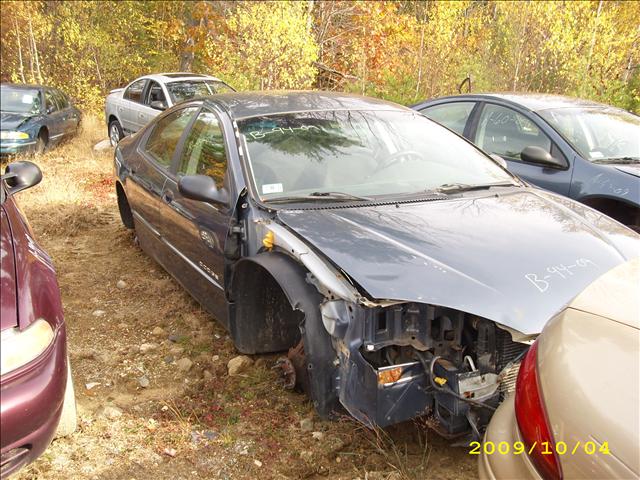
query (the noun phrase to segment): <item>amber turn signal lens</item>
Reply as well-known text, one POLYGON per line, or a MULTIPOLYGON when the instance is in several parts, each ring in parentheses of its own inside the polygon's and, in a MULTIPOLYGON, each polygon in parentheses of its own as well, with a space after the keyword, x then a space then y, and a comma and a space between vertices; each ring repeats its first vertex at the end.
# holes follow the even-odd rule
POLYGON ((398 368, 389 369, 378 372, 378 383, 383 384, 392 383, 397 381, 401 378, 403 371, 401 367, 396 367, 398 368))

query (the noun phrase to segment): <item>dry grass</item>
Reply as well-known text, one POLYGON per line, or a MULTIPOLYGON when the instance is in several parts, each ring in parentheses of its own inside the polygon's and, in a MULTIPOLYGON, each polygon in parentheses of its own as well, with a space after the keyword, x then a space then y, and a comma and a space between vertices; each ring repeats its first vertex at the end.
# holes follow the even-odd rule
POLYGON ((306 397, 282 389, 276 383, 276 373, 269 368, 277 356, 256 356, 257 364, 243 377, 227 377, 226 364, 236 353, 225 331, 204 312, 176 282, 134 245, 132 235, 120 225, 112 179, 112 149, 96 153, 92 147, 107 134, 100 118, 85 117, 80 136, 36 159, 45 176, 41 185, 17 195, 39 241, 54 259, 61 289, 80 416, 79 429, 72 437, 55 441, 43 457, 17 475, 16 479, 172 479, 176 478, 277 479, 320 478, 377 480, 431 478, 444 479, 475 478, 476 470, 475 458, 437 437, 427 439, 425 431, 411 423, 388 429, 370 431, 350 419, 334 422, 319 421, 306 397), (188 373, 179 372, 170 356, 187 356, 195 363, 188 373), (314 417, 314 430, 322 433, 320 440, 299 429, 300 419, 314 417), (123 411, 122 416, 108 421, 99 414, 104 405, 115 405, 123 411), (154 336, 151 332, 157 326, 183 337, 175 344, 165 336, 154 336), (205 431, 217 434, 214 440, 193 442, 191 433, 205 431), (154 342, 157 349, 142 355, 139 345, 154 342), (150 381, 149 388, 141 388, 138 380, 144 374, 150 381), (124 290, 115 286, 120 278, 128 284, 124 290), (100 385, 89 390, 84 385, 98 381, 100 385), (165 454, 166 449, 177 452, 174 457, 165 454), (179 354, 172 354, 178 346, 185 350, 179 354), (106 312, 101 316, 92 315, 98 309, 106 312))

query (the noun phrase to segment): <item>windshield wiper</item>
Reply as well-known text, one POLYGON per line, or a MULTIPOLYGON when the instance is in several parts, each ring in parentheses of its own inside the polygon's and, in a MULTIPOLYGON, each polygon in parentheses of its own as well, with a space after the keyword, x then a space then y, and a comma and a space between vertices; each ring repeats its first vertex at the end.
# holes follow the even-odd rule
POLYGON ((434 189, 435 192, 446 193, 454 193, 468 191, 478 190, 489 189, 493 187, 509 187, 518 186, 517 184, 509 182, 504 182, 502 183, 496 183, 484 184, 472 185, 460 183, 456 183, 444 184, 434 189))
POLYGON ((592 160, 592 163, 603 164, 615 163, 616 164, 631 164, 640 163, 640 158, 638 157, 624 156, 626 157, 622 157, 614 158, 616 157, 592 160))
POLYGON ((286 196, 265 200, 265 202, 272 203, 281 203, 299 202, 320 201, 372 201, 373 199, 369 197, 358 196, 342 192, 313 192, 307 195, 293 196, 286 196))

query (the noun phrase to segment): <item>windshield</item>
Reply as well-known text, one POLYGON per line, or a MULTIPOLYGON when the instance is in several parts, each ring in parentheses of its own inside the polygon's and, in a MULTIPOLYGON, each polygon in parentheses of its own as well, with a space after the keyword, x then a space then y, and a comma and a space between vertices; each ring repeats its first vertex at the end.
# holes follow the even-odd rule
POLYGON ((564 108, 543 110, 538 113, 564 136, 567 140, 585 159, 595 162, 603 162, 619 160, 640 160, 640 117, 620 109, 612 108, 564 108))
POLYGON ((482 185, 508 182, 515 184, 511 176, 472 146, 449 131, 416 112, 390 111, 317 111, 250 118, 238 122, 239 129, 247 148, 251 173, 255 187, 263 202, 283 197, 313 195, 324 192, 363 197, 417 193, 451 184, 482 185))
POLYGON ((222 81, 202 80, 186 80, 165 84, 174 104, 196 97, 212 95, 218 93, 222 93, 233 92, 234 90, 223 82, 222 81))
POLYGON ((6 112, 28 114, 35 114, 40 112, 41 100, 39 90, 33 89, 14 88, 6 86, 2 86, 0 89, 0 107, 1 111, 6 112))

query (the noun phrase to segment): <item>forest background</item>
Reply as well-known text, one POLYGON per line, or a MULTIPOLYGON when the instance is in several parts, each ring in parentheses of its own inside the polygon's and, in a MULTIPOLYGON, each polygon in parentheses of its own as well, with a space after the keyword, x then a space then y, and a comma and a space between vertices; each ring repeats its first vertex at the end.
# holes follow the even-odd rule
POLYGON ((594 99, 640 113, 640 2, 630 1, 348 1, 307 0, 262 2, 222 1, 1 1, 0 31, 1 81, 48 84, 65 90, 84 110, 99 113, 103 108, 106 93, 144 74, 173 71, 190 71, 218 76, 237 89, 323 89, 355 92, 409 104, 428 98, 470 90, 474 91, 526 91, 556 93, 594 99))

